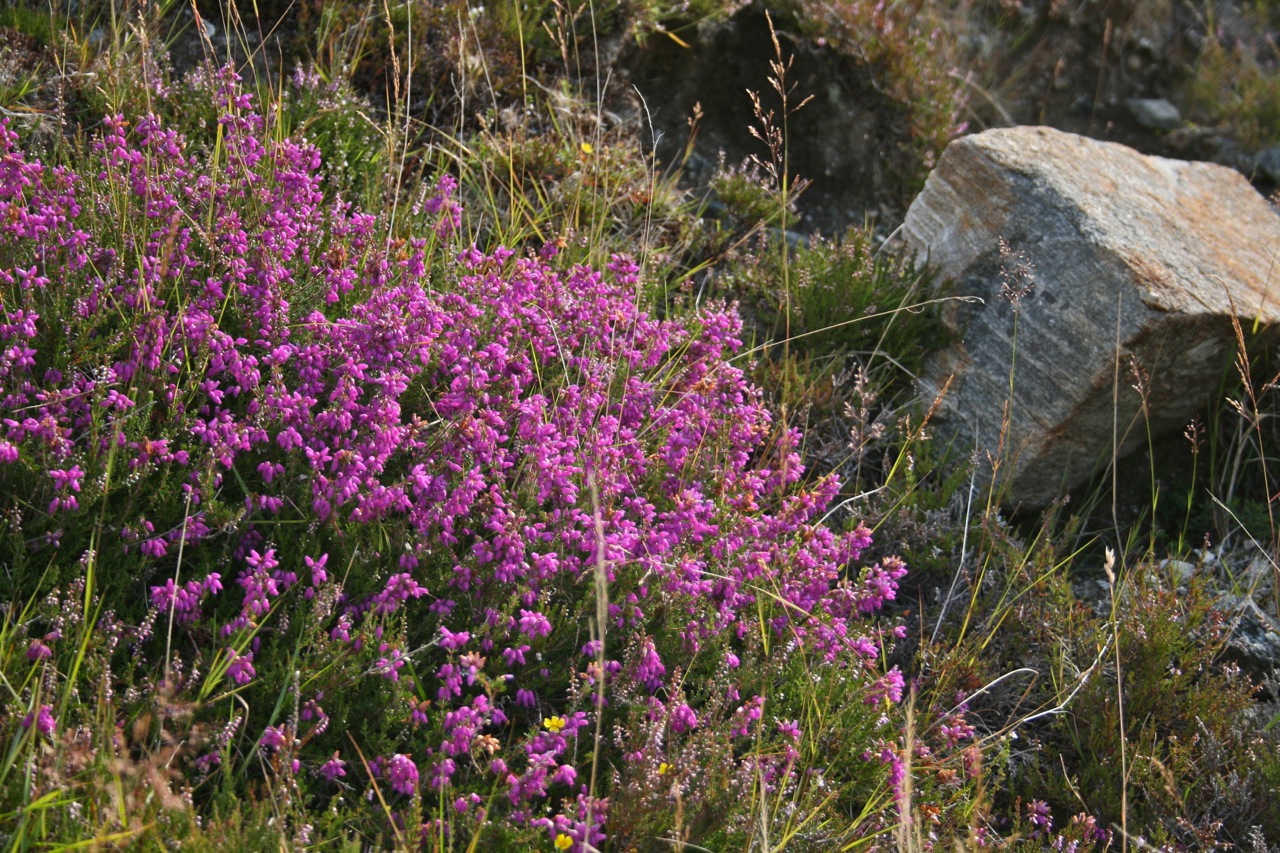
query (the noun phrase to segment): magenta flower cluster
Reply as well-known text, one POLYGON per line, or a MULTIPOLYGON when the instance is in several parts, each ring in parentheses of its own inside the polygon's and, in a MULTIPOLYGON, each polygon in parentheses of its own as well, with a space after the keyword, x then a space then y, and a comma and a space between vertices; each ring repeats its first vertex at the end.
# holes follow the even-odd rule
MULTIPOLYGON (((472 791, 498 791, 509 819, 585 847, 602 841, 609 804, 587 790, 581 741, 629 690, 649 697, 653 719, 668 720, 671 742, 695 736, 709 724, 698 697, 675 682, 699 658, 735 673, 761 628, 862 684, 867 703, 897 702, 902 676, 874 674, 886 637, 865 618, 893 596, 906 567, 895 560, 854 568, 871 537, 864 526, 842 535, 820 522, 839 487, 834 477, 805 482, 797 432, 778 424, 734 361, 742 325, 731 307, 707 306, 689 317, 660 319, 642 309, 639 266, 618 255, 602 270, 556 265, 554 246, 529 253, 464 245, 455 182, 446 176, 409 214, 419 236, 388 239, 376 217, 326 195, 318 151, 297 139, 277 139, 228 71, 218 78, 223 143, 216 153, 198 152, 153 117, 109 119, 96 145, 101 172, 82 175, 27 157, 14 130, 0 123, 0 484, 32 483, 56 536, 96 521, 103 507, 123 508, 100 547, 137 567, 137 579, 117 581, 183 630, 216 637, 216 676, 245 689, 264 678, 271 623, 293 597, 292 620, 314 619, 325 655, 364 661, 361 675, 405 704, 381 712, 400 721, 398 748, 370 764, 390 797, 442 791, 461 815, 477 802, 472 791), (607 585, 606 625, 594 625, 596 584, 607 585), (204 566, 201 576, 176 576, 178 567, 204 566)), ((360 765, 335 724, 294 767, 324 784, 349 784, 360 765)), ((296 722, 258 727, 259 746, 272 754, 303 747, 296 722)), ((725 725, 743 737, 760 723, 762 699, 748 694, 725 725)), ((802 733, 792 722, 767 730, 790 747, 802 733)), ((302 696, 314 718, 329 721, 316 696, 302 696)))

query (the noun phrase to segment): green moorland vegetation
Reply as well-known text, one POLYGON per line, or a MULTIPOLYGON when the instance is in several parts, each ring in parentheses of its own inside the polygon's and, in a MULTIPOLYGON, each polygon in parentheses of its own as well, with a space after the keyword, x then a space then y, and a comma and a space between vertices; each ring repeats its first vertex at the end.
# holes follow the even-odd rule
MULTIPOLYGON (((962 18, 1028 37, 1020 4, 780 0, 768 8, 790 33, 760 59, 752 161, 722 168, 705 188, 682 184, 682 161, 663 164, 607 57, 656 39, 683 45, 741 4, 726 2, 259 2, 230 5, 148 2, 6 3, 0 14, 0 842, 6 850, 723 850, 1280 850, 1280 687, 1267 671, 1244 671, 1227 652, 1234 623, 1219 594, 1251 595, 1276 616, 1280 582, 1244 563, 1275 567, 1274 360, 1242 333, 1237 365, 1223 365, 1223 404, 1196 423, 1181 467, 1143 471, 1150 486, 1139 512, 1116 508, 1108 472, 1087 495, 1034 516, 1010 516, 953 450, 930 438, 929 401, 915 399, 911 378, 940 334, 934 276, 893 253, 873 223, 820 239, 793 234, 803 179, 790 165, 788 122, 808 106, 788 75, 794 39, 817 38, 858 58, 905 117, 905 172, 916 185, 989 79, 951 72, 962 18)), ((1273 143, 1279 77, 1267 58, 1212 39, 1183 103, 1251 144, 1273 143)), ((1233 13, 1272 20, 1264 0, 1233 13)))

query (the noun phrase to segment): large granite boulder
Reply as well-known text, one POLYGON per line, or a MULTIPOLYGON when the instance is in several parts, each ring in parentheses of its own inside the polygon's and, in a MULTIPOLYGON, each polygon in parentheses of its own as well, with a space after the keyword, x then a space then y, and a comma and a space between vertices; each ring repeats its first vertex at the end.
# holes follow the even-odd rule
POLYGON ((920 383, 929 400, 954 376, 934 425, 985 459, 1001 445, 1003 420, 1009 421, 998 476, 1006 482, 1010 504, 1039 507, 1079 485, 1112 457, 1113 442, 1122 456, 1147 441, 1135 375, 1146 385, 1147 419, 1154 434, 1183 430, 1189 418, 1213 396, 1236 346, 1230 315, 1240 315, 1247 330, 1271 325, 1280 315, 1280 218, 1239 173, 1217 165, 1144 156, 1128 148, 1040 127, 1018 127, 984 132, 952 142, 908 212, 903 231, 908 246, 954 284, 951 293, 982 299, 948 304, 947 321, 957 332, 957 342, 933 359, 920 383))

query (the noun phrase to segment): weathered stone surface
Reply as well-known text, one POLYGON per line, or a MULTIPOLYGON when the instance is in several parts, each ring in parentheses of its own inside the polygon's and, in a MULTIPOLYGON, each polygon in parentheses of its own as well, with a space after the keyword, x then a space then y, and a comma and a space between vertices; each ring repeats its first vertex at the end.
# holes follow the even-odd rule
POLYGON ((1113 436, 1121 456, 1147 441, 1129 365, 1131 358, 1149 375, 1148 417, 1155 434, 1179 431, 1214 392, 1235 346, 1230 314, 1270 325, 1280 316, 1280 219, 1241 175, 1224 167, 1143 156, 1130 149, 1045 128, 1019 127, 984 132, 952 142, 909 211, 903 229, 907 245, 954 282, 952 294, 980 296, 982 304, 950 303, 946 320, 959 334, 959 342, 934 358, 920 384, 931 400, 953 373, 956 378, 938 413, 937 426, 959 438, 960 447, 995 453, 1001 443, 1004 402, 1009 402, 1004 464, 999 474, 1011 488, 1010 503, 1039 507, 1077 486, 1112 456, 1113 436), (1000 238, 1034 267, 1034 288, 1015 305, 1001 295, 1001 272, 1017 264, 1001 257, 1000 238))

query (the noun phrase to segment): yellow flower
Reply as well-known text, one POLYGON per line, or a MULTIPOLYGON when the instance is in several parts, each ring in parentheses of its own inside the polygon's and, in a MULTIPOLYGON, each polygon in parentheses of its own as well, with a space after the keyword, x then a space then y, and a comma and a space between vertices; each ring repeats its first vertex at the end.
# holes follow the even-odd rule
POLYGON ((672 765, 666 762, 662 762, 658 768, 658 775, 665 775, 669 771, 673 769, 672 765))
POLYGON ((557 850, 568 850, 573 844, 573 839, 566 834, 560 833, 555 837, 554 845, 557 850))
POLYGON ((553 717, 545 718, 543 722, 545 728, 553 733, 561 731, 565 727, 566 723, 564 717, 554 716, 553 717))
POLYGON ((586 142, 582 142, 580 146, 581 151, 585 154, 589 155, 593 153, 593 147, 590 143, 586 142))

